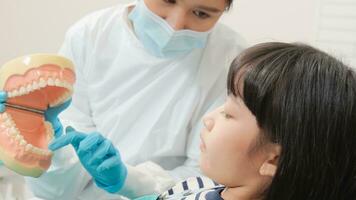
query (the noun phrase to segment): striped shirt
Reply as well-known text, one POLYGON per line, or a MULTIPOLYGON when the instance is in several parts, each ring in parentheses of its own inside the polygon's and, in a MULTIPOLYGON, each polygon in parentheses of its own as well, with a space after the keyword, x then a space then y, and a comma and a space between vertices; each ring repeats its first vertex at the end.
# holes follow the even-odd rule
POLYGON ((187 180, 180 182, 172 188, 162 194, 157 198, 160 200, 214 200, 223 200, 220 195, 220 194, 225 187, 224 186, 219 184, 208 178, 204 177, 191 177, 193 178, 188 178, 187 180))

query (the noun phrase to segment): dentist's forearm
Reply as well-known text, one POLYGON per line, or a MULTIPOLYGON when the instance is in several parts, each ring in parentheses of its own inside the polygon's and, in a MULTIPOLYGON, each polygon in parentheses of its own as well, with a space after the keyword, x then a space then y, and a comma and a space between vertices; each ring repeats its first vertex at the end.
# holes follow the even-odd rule
POLYGON ((126 164, 128 172, 126 180, 124 185, 122 189, 117 193, 126 197, 130 199, 134 199, 146 195, 150 195, 155 194, 157 195, 162 193, 173 186, 175 184, 175 180, 163 169, 158 165, 152 162, 146 162, 141 164, 134 167, 126 164))

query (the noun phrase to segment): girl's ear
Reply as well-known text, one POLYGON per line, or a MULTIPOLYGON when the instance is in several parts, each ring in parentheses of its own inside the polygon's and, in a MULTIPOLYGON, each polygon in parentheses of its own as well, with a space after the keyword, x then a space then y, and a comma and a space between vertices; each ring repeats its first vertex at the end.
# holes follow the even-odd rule
POLYGON ((279 157, 281 152, 281 148, 280 145, 275 144, 271 144, 273 145, 268 149, 267 158, 262 164, 259 170, 259 172, 261 176, 265 176, 274 177, 275 174, 277 170, 278 166, 279 157))

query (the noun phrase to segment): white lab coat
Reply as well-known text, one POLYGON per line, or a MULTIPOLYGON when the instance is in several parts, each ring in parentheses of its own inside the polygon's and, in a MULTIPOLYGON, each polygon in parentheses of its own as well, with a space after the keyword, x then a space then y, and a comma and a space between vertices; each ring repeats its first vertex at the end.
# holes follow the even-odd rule
MULTIPOLYGON (((131 24, 127 17, 129 5, 121 5, 96 12, 79 21, 67 32, 65 40, 60 52, 74 61, 77 79, 74 89, 72 105, 60 115, 63 125, 71 125, 82 132, 98 131, 111 141, 119 150, 124 162, 129 165, 128 178, 120 193, 132 198, 145 194, 160 193, 173 185, 176 180, 199 174, 198 160, 199 154, 199 141, 202 115, 222 96, 227 92, 225 88, 227 70, 234 57, 242 50, 243 42, 238 34, 218 23, 209 37, 206 49, 198 49, 186 56, 173 59, 160 59, 149 54, 136 37, 131 24)), ((48 172, 38 179, 26 178, 34 194, 44 199, 66 200, 77 199, 120 199, 119 195, 110 195, 95 186, 87 173, 78 160, 70 145, 62 150, 56 152, 52 165, 48 172)))
POLYGON ((24 179, 21 175, 17 174, 9 169, 2 165, 0 165, 0 200, 26 200, 32 196, 31 192, 28 189, 24 184, 24 179))

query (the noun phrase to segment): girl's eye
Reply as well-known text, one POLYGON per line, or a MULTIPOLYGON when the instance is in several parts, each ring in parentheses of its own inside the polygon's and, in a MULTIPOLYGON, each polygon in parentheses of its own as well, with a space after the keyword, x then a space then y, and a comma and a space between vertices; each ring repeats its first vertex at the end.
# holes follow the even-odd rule
POLYGON ((166 3, 171 4, 175 4, 176 2, 176 0, 162 0, 166 3))
POLYGON ((221 111, 221 115, 222 114, 224 118, 229 119, 234 118, 232 116, 226 113, 224 112, 226 111, 221 111))
POLYGON ((210 15, 204 12, 198 10, 194 10, 196 11, 193 11, 194 15, 195 15, 201 19, 205 19, 210 17, 210 15))

